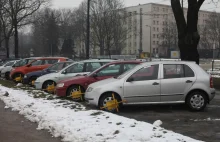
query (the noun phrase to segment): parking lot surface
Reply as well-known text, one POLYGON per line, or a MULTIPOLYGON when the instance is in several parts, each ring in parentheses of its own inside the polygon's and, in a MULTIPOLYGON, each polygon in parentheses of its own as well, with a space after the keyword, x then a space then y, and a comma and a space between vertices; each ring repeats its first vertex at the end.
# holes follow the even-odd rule
POLYGON ((47 131, 41 130, 36 130, 37 126, 37 124, 29 121, 22 116, 17 113, 19 112, 12 112, 11 109, 4 109, 5 105, 1 100, 0 102, 0 142, 60 142, 62 141, 58 138, 53 138, 47 131))
POLYGON ((119 115, 135 119, 139 121, 143 121, 147 122, 152 123, 157 120, 161 120, 163 123, 161 127, 165 127, 164 128, 193 138, 204 141, 209 142, 219 142, 220 140, 220 93, 218 90, 217 93, 213 101, 208 105, 207 106, 205 110, 201 112, 192 112, 184 105, 149 105, 129 106, 125 106, 119 113, 119 115))

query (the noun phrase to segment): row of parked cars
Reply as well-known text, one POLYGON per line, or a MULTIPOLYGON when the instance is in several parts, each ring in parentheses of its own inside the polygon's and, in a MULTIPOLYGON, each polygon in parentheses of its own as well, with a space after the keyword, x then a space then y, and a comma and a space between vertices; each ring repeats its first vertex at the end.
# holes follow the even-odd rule
POLYGON ((215 90, 213 87, 213 82, 211 76, 205 72, 202 68, 193 62, 175 61, 157 61, 153 62, 131 61, 124 61, 105 59, 94 59, 75 62, 67 58, 61 57, 40 57, 36 58, 30 58, 17 61, 11 66, 11 70, 8 74, 2 72, 5 67, 0 68, 2 77, 9 78, 17 82, 21 82, 25 84, 33 85, 37 89, 44 90, 62 97, 69 97, 76 101, 83 100, 90 104, 109 111, 116 111, 124 104, 130 105, 135 104, 169 104, 184 103, 190 107, 191 109, 196 111, 203 110, 206 106, 215 96, 215 90))

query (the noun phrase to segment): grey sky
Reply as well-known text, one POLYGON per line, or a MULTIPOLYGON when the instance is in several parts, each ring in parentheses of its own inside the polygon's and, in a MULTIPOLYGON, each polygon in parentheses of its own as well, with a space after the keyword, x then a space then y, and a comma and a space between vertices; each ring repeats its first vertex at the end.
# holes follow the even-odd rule
MULTIPOLYGON (((83 0, 52 0, 52 7, 55 8, 71 8, 78 7, 82 1, 85 1, 83 0)), ((152 2, 155 3, 166 4, 170 5, 170 0, 123 0, 126 7, 129 6, 134 6, 140 4, 144 4, 152 2)), ((220 2, 218 3, 210 3, 211 0, 206 0, 203 5, 201 9, 204 10, 212 11, 216 11, 220 12, 220 2)), ((188 0, 184 0, 184 5, 187 6, 187 2, 186 1, 188 0)))

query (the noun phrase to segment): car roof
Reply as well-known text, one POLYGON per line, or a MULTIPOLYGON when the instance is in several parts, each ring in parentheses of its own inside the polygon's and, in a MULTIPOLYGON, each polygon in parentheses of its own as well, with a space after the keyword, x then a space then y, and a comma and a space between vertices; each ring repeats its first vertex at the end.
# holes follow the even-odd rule
POLYGON ((197 62, 189 61, 150 61, 152 62, 147 62, 141 63, 145 65, 152 64, 194 64, 197 62))
POLYGON ((133 64, 131 63, 135 64, 144 63, 142 61, 138 61, 133 60, 129 61, 115 61, 108 63, 108 65, 111 64, 117 64, 126 63, 130 63, 133 64))
POLYGON ((90 59, 86 60, 78 61, 79 62, 111 62, 116 60, 108 59, 90 59))

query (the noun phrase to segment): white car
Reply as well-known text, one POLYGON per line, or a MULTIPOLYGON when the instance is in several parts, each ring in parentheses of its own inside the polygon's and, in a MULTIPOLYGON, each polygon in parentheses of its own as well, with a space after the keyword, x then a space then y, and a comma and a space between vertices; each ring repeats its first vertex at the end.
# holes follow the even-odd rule
POLYGON ((212 77, 203 70, 200 66, 193 62, 173 61, 158 61, 156 62, 152 62, 144 63, 127 72, 126 72, 118 77, 112 78, 91 84, 86 91, 85 98, 86 101, 93 105, 99 106, 100 108, 104 108, 109 111, 115 111, 118 105, 114 102, 121 102, 124 104, 172 104, 185 103, 191 109, 195 111, 199 111, 204 109, 209 102, 214 98, 215 94, 215 90, 213 86, 213 82, 212 77))
POLYGON ((78 75, 84 75, 89 73, 99 68, 103 65, 110 62, 115 61, 113 60, 102 60, 95 59, 91 60, 86 60, 78 62, 75 62, 58 72, 45 75, 42 76, 38 78, 35 81, 34 85, 36 89, 43 89, 45 90, 49 86, 53 84, 55 85, 60 81, 62 80, 71 78, 78 75))
POLYGON ((1 77, 4 78, 9 79, 9 75, 11 70, 12 70, 12 66, 18 62, 20 60, 12 60, 14 61, 10 61, 8 62, 4 65, 0 67, 1 77))

